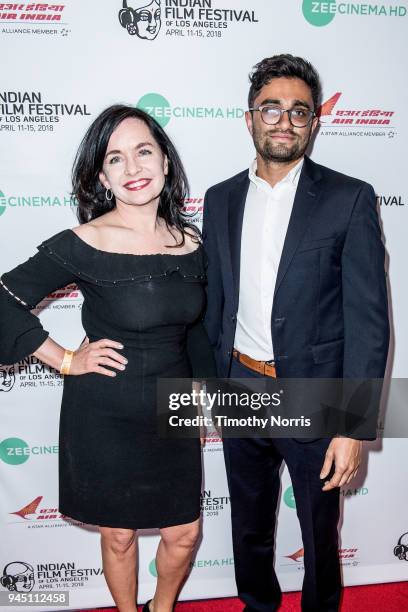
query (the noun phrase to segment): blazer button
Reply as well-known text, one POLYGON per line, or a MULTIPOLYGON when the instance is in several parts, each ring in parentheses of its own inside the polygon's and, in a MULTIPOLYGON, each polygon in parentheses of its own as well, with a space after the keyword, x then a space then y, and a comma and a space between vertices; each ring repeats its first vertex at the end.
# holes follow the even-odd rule
POLYGON ((229 350, 227 354, 229 358, 231 355, 231 351, 229 350))
POLYGON ((236 321, 236 316, 234 315, 231 316, 231 320, 234 324, 236 321))

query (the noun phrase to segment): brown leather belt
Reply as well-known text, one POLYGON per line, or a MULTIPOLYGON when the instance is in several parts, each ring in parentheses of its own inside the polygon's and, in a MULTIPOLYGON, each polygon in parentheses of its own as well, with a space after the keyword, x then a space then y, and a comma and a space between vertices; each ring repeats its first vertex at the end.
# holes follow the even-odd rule
POLYGON ((233 351, 233 357, 238 361, 250 369, 259 373, 262 375, 277 378, 276 369, 273 361, 260 361, 256 360, 245 354, 241 353, 235 349, 233 351))

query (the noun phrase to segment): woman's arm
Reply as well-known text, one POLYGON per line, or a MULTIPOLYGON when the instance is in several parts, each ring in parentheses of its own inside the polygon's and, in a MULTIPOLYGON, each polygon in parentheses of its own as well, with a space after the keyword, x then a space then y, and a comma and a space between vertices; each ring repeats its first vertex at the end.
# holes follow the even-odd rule
MULTIPOLYGON (((31 311, 42 299, 54 290, 76 281, 75 274, 40 251, 28 260, 2 276, 0 284, 0 364, 13 364, 32 354, 59 371, 65 354, 65 349, 50 338, 48 332, 44 330, 39 319, 31 311)), ((81 374, 92 372, 113 376, 115 372, 104 367, 108 366, 122 369, 127 360, 113 349, 123 348, 120 343, 107 339, 84 344, 74 353, 69 374, 81 374)))

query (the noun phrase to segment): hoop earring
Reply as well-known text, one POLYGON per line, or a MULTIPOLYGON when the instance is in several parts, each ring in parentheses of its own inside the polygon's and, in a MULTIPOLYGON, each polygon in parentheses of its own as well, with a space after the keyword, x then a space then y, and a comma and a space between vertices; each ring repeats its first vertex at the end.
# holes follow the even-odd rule
POLYGON ((107 201, 111 201, 113 197, 113 193, 110 188, 106 188, 105 193, 105 198, 107 201), (108 195, 109 193, 110 191, 110 196, 108 195))

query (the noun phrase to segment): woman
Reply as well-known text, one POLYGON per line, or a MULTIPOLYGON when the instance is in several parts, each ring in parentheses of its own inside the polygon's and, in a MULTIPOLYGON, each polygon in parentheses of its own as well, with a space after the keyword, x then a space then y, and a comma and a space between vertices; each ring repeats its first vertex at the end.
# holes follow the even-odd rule
POLYGON ((60 423, 59 510, 65 515, 100 527, 104 574, 119 612, 136 612, 136 554, 135 533, 138 528, 160 528, 161 538, 156 559, 158 578, 154 599, 143 608, 157 612, 170 612, 188 568, 199 529, 201 474, 200 441, 160 439, 156 431, 156 378, 162 376, 176 378, 191 376, 190 363, 211 365, 211 350, 199 320, 204 306, 204 256, 196 229, 183 219, 181 208, 188 184, 176 150, 160 126, 142 110, 118 105, 106 109, 91 125, 80 146, 73 169, 73 192, 78 201, 79 227, 63 231, 42 243, 36 255, 2 277, 0 290, 1 334, 0 363, 15 363, 30 353, 65 374, 60 423), (79 285, 84 297, 82 320, 88 339, 76 352, 67 351, 50 338, 30 309, 51 291, 73 281, 79 285))

